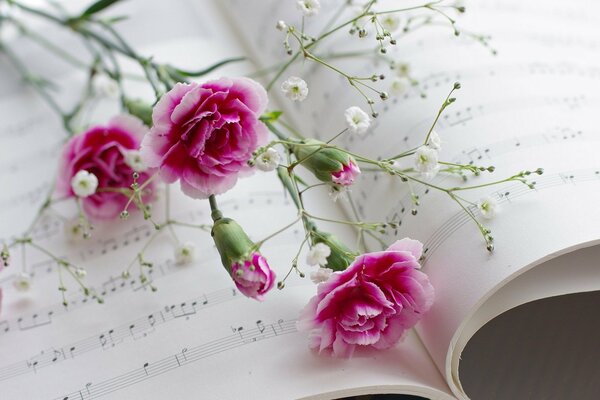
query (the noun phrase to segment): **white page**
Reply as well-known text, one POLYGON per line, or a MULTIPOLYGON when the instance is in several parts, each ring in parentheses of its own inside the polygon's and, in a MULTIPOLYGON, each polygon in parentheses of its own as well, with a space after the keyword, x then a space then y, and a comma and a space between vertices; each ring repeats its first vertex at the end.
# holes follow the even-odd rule
MULTIPOLYGON (((14 265, 4 270, 0 276, 5 295, 0 326, 0 385, 3 395, 12 398, 144 398, 185 397, 193 393, 212 398, 262 397, 275 399, 312 397, 325 398, 364 393, 399 392, 443 399, 451 398, 443 381, 414 332, 409 333, 403 344, 390 352, 360 352, 353 361, 333 360, 309 352, 304 334, 295 332, 295 317, 317 289, 310 281, 292 276, 282 294, 275 291, 264 304, 241 297, 220 265, 208 233, 182 228, 177 230, 180 239, 194 241, 198 260, 192 266, 178 267, 172 259, 174 242, 165 231, 146 256, 156 264, 149 276, 158 290, 155 294, 139 280, 135 268, 130 279, 121 278, 121 272, 153 233, 153 228, 136 217, 110 225, 96 224, 92 240, 70 248, 64 239, 61 216, 49 215, 33 233, 41 245, 87 269, 86 283, 104 297, 105 305, 95 304, 71 283, 67 292, 68 310, 61 306, 56 265, 34 251, 27 250, 27 263, 33 287, 28 293, 19 293, 10 285, 19 268, 18 250, 13 256, 14 265)), ((3 187, 18 189, 0 192, 2 204, 2 237, 24 230, 45 194, 34 185, 49 187, 63 133, 55 115, 30 91, 15 84, 4 94, 2 113, 13 117, 2 126, 2 161, 17 165, 1 176, 3 187)), ((295 212, 274 175, 258 175, 241 181, 239 187, 219 199, 222 210, 246 227, 254 239, 260 239, 295 218, 295 212)), ((221 22, 211 13, 195 14, 202 32, 185 30, 182 23, 170 37, 138 35, 134 40, 146 55, 158 52, 161 60, 171 59, 185 45, 212 61, 237 54, 235 46, 226 46, 214 37, 221 22)), ((285 274, 303 236, 299 226, 268 243, 262 250, 280 277, 285 274)), ((175 196, 171 205, 173 217, 191 223, 208 223, 208 205, 175 196)), ((146 15, 174 15, 173 5, 164 3, 158 8, 122 9, 118 12, 139 10, 123 31, 136 33, 136 24, 147 24, 146 15)), ((66 73, 60 64, 53 69, 58 83, 75 85, 83 80, 83 74, 66 73)), ((37 50, 19 46, 20 54, 40 55, 37 50)), ((330 203, 315 207, 314 212, 325 214, 330 203)), ((183 66, 194 67, 188 51, 183 66)), ((177 3, 179 11, 186 10, 185 3, 177 3)), ((163 210, 164 202, 159 202, 154 209, 163 210)), ((14 73, 5 77, 14 82, 14 73)), ((73 212, 60 208, 61 213, 73 212)))
MULTIPOLYGON (((418 216, 412 216, 410 196, 397 180, 365 173, 353 192, 361 216, 367 220, 402 219, 398 237, 409 235, 424 242, 428 250, 425 268, 437 290, 436 304, 417 329, 438 366, 450 381, 453 346, 461 325, 486 298, 507 282, 542 261, 573 249, 591 245, 600 237, 595 221, 600 215, 590 206, 599 200, 597 153, 600 147, 595 115, 599 103, 600 67, 597 55, 599 31, 594 19, 598 4, 592 1, 560 2, 489 1, 466 2, 468 11, 458 24, 473 32, 493 35, 492 46, 500 52, 497 57, 490 56, 488 50, 466 38, 453 39, 449 27, 434 28, 402 38, 391 57, 411 63, 413 75, 421 81, 421 86, 393 99, 379 110, 382 114, 366 138, 348 137, 347 145, 361 154, 390 157, 421 143, 443 98, 456 80, 464 87, 455 94, 459 100, 446 111, 437 128, 443 142, 442 158, 448 161, 497 167, 496 177, 503 178, 522 169, 546 168, 545 176, 532 178, 538 182, 538 190, 532 191, 519 184, 510 184, 462 194, 475 203, 483 195, 495 196, 503 209, 497 219, 488 224, 496 240, 496 252, 488 256, 476 227, 456 205, 442 195, 416 190, 422 198, 418 216), (424 100, 419 97, 421 91, 428 95, 424 100)), ((366 106, 360 96, 353 96, 345 80, 322 68, 319 72, 308 63, 300 64, 291 72, 306 74, 309 87, 320 88, 298 107, 298 121, 312 121, 308 132, 330 137, 344 128, 343 110, 352 105, 366 106)), ((354 61, 335 61, 335 65, 354 75, 366 76, 382 72, 389 76, 393 75, 381 61, 374 67, 354 61)), ((439 177, 433 182, 452 187, 460 181, 439 177)), ((470 183, 488 182, 494 178, 483 177, 470 183)))

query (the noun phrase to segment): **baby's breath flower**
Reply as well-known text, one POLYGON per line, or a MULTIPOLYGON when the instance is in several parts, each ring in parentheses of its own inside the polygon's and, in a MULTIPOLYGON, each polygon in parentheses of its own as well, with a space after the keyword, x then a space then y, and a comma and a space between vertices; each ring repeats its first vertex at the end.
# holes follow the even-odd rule
POLYGON ((281 89, 285 96, 289 98, 290 100, 300 102, 306 99, 309 91, 307 84, 304 80, 298 77, 292 76, 282 83, 281 89))
POLYGON ((347 187, 338 185, 332 185, 329 191, 329 195, 333 202, 337 202, 337 200, 341 198, 343 199, 347 199, 346 194, 349 191, 347 187))
POLYGON ((440 168, 438 161, 438 151, 428 146, 421 146, 416 150, 415 155, 415 166, 416 170, 420 172, 425 178, 431 179, 436 175, 440 168))
POLYGON ((402 94, 406 91, 407 87, 407 82, 405 78, 401 77, 393 77, 391 81, 390 87, 390 91, 393 95, 397 96, 402 94))
POLYGON ((405 78, 409 76, 410 72, 410 65, 407 63, 400 62, 402 63, 396 63, 394 67, 395 70, 398 77, 405 78))
POLYGON ((400 24, 400 20, 398 16, 393 14, 386 14, 380 21, 380 22, 384 29, 388 31, 389 32, 393 32, 398 29, 398 28, 400 24))
POLYGON ((175 249, 175 257, 176 263, 180 265, 184 265, 188 264, 192 262, 194 258, 194 253, 195 247, 191 242, 187 242, 180 245, 175 249))
POLYGON ((268 148, 264 153, 260 154, 256 160, 256 166, 259 170, 267 172, 275 170, 278 166, 281 161, 281 157, 279 153, 273 148, 268 148))
POLYGON ((136 172, 144 172, 147 168, 143 161, 139 150, 128 150, 125 154, 124 159, 125 163, 132 169, 136 172))
POLYGON ((319 13, 321 5, 319 0, 298 0, 297 3, 297 7, 302 11, 304 15, 308 17, 316 15, 319 13))
POLYGON ((74 271, 75 275, 79 278, 82 279, 86 277, 87 276, 87 272, 85 269, 81 268, 76 268, 74 271))
POLYGON ((281 31, 285 31, 288 27, 286 23, 282 20, 279 20, 276 25, 276 29, 281 31))
POLYGON ((313 245, 307 255, 306 260, 308 264, 312 266, 319 265, 323 266, 327 265, 327 257, 329 257, 331 253, 331 248, 323 243, 318 243, 313 245))
POLYGON ((477 204, 477 208, 478 208, 482 216, 487 219, 493 219, 496 215, 499 210, 498 204, 494 198, 487 196, 479 200, 477 204))
POLYGON ((442 143, 440 138, 436 131, 432 131, 429 137, 429 139, 427 145, 433 149, 437 150, 437 151, 441 150, 441 143, 442 143))
POLYGON ((83 198, 95 194, 98 184, 98 179, 94 174, 89 172, 85 170, 79 170, 71 180, 71 185, 72 189, 76 196, 83 198))
POLYGON ((14 287, 19 291, 24 292, 29 290, 31 286, 31 279, 30 275, 24 272, 22 272, 16 276, 13 282, 14 287))
POLYGON ((320 268, 316 271, 311 273, 310 276, 311 280, 316 284, 318 284, 327 281, 333 272, 333 270, 329 268, 320 268))
POLYGON ((370 123, 370 119, 369 115, 360 108, 356 106, 352 106, 345 111, 345 116, 348 127, 351 132, 361 135, 365 133, 369 129, 370 123))

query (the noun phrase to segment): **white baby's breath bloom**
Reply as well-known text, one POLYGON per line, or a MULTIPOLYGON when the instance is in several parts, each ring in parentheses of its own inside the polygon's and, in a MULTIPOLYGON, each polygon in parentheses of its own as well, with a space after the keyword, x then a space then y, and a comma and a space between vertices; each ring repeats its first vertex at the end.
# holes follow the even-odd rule
POLYGON ((77 196, 82 198, 87 197, 94 194, 98 186, 98 179, 94 174, 89 172, 85 170, 79 170, 71 180, 71 186, 73 191, 77 196))
POLYGON ((137 172, 144 172, 147 168, 143 161, 139 150, 128 150, 125 154, 124 159, 125 163, 132 169, 137 172))
POLYGON ((403 77, 405 78, 409 76, 410 72, 410 66, 408 63, 400 62, 399 63, 395 63, 394 68, 398 77, 403 77))
POLYGON ((324 268, 320 267, 317 271, 311 273, 310 276, 311 280, 316 284, 318 284, 327 281, 330 277, 333 272, 333 270, 329 268, 324 268))
POLYGON ((194 258, 194 253, 195 247, 191 242, 187 242, 179 245, 175 250, 175 259, 176 263, 180 265, 184 265, 188 264, 192 262, 194 258))
POLYGON ((19 291, 24 292, 29 290, 31 286, 31 279, 30 275, 24 272, 22 272, 17 275, 13 281, 13 286, 19 291))
POLYGON ((87 271, 83 268, 76 268, 74 271, 75 275, 79 278, 81 279, 86 277, 87 275, 87 271))
POLYGON ((437 133, 436 131, 432 131, 429 137, 429 139, 427 145, 433 149, 437 150, 437 151, 441 150, 441 139, 437 133))
POLYGON ((302 79, 298 77, 292 76, 286 80, 281 84, 281 89, 285 96, 293 101, 297 101, 299 102, 305 100, 309 92, 307 83, 302 79))
POLYGON ((269 148, 263 153, 258 156, 256 160, 256 166, 259 170, 267 172, 275 170, 278 166, 281 161, 281 157, 279 153, 273 148, 269 148))
POLYGON ((78 243, 79 241, 83 240, 83 233, 84 229, 81 223, 79 218, 72 218, 64 223, 63 228, 66 239, 69 243, 74 244, 78 243))
POLYGON ((398 28, 400 24, 400 19, 397 15, 391 14, 387 14, 386 13, 380 21, 380 22, 384 29, 391 33, 398 29, 398 28))
POLYGON ((306 258, 307 263, 312 266, 319 265, 323 266, 327 265, 327 257, 329 257, 331 253, 331 248, 323 243, 318 243, 313 245, 307 255, 306 258))
POLYGON ((426 178, 431 179, 436 175, 440 168, 438 161, 438 151, 428 146, 421 146, 416 150, 415 155, 415 166, 416 170, 422 174, 426 178))
POLYGON ((119 95, 119 87, 117 83, 113 79, 109 77, 104 74, 99 74, 94 77, 93 82, 93 89, 94 93, 98 96, 107 98, 112 99, 116 99, 119 95))
POLYGON ((370 125, 370 119, 369 115, 360 108, 356 106, 347 108, 344 115, 350 132, 361 135, 365 133, 369 129, 370 125))
POLYGON ((406 78, 398 77, 393 77, 391 81, 390 88, 391 95, 398 96, 402 94, 406 91, 407 87, 407 82, 406 78))
POLYGON ((284 20, 279 20, 276 25, 276 29, 282 31, 287 30, 288 27, 284 20))
POLYGON ((297 3, 297 7, 302 11, 304 15, 308 17, 316 15, 319 13, 321 5, 319 0, 298 0, 297 3))
POLYGON ((487 196, 479 200, 477 204, 477 208, 478 208, 482 216, 487 219, 492 219, 498 214, 499 208, 496 200, 491 197, 487 196))
POLYGON ((329 191, 329 195, 333 202, 337 202, 339 198, 343 199, 347 199, 348 198, 346 195, 349 190, 347 187, 338 185, 335 185, 331 186, 329 191))

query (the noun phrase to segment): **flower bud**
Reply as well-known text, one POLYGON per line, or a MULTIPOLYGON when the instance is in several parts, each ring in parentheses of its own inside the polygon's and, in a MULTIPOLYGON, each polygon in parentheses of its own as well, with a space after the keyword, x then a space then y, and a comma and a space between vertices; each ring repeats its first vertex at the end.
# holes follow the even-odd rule
POLYGON ((130 114, 137 117, 146 125, 150 127, 152 126, 152 106, 140 100, 125 99, 125 106, 130 114))
POLYGON ((314 240, 313 245, 320 243, 327 245, 331 251, 327 258, 326 267, 336 271, 343 271, 351 264, 355 257, 355 254, 343 243, 335 236, 329 233, 323 232, 315 229, 314 240))
POLYGON ((361 172, 354 158, 341 150, 335 148, 327 147, 319 148, 326 145, 324 142, 312 139, 307 139, 299 142, 299 145, 293 146, 293 152, 302 165, 313 173, 316 178, 324 182, 332 182, 344 186, 350 186, 361 172))
POLYGON ((256 246, 250 239, 238 223, 229 218, 219 218, 214 223, 211 234, 221 257, 222 264, 231 276, 240 292, 246 296, 262 301, 266 293, 273 288, 275 280, 275 274, 269 266, 265 258, 256 250, 256 246))

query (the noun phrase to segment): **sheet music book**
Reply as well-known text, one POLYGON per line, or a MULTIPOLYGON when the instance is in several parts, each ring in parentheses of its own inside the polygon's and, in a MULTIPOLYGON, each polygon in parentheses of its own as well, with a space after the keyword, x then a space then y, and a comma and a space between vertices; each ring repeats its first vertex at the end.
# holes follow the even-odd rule
MULTIPOLYGON (((555 378, 536 388, 517 376, 482 376, 461 366, 461 353, 472 367, 482 355, 469 351, 471 339, 493 327, 513 309, 541 299, 568 298, 586 292, 596 296, 600 287, 600 223, 600 132, 596 117, 600 104, 600 26, 597 21, 600 5, 591 0, 557 1, 482 0, 467 3, 468 12, 458 21, 465 32, 491 34, 496 56, 467 35, 455 39, 449 26, 433 27, 399 37, 397 49, 389 56, 408 61, 418 82, 382 105, 375 125, 365 137, 348 136, 344 145, 365 155, 381 154, 381 148, 390 149, 390 156, 418 145, 452 83, 460 80, 462 87, 457 100, 437 124, 445 160, 496 166, 496 176, 507 176, 518 168, 545 168, 533 191, 515 183, 472 191, 473 200, 487 194, 498 200, 502 212, 491 224, 497 249, 490 255, 467 216, 437 193, 415 188, 421 199, 420 213, 411 215, 410 194, 388 175, 364 172, 351 191, 352 202, 311 198, 311 209, 320 214, 333 213, 370 220, 398 220, 402 225, 387 240, 408 236, 423 242, 426 250, 423 266, 437 292, 434 307, 396 348, 382 352, 360 351, 350 360, 337 360, 308 351, 304 334, 296 331, 298 313, 317 289, 310 280, 292 276, 283 291, 273 290, 262 304, 240 295, 223 269, 208 233, 177 227, 178 237, 196 244, 195 264, 181 267, 173 259, 173 241, 140 218, 95 227, 93 239, 73 245, 64 234, 65 221, 75 214, 67 207, 48 213, 32 233, 36 240, 89 271, 85 281, 105 299, 104 305, 95 303, 73 288, 66 292, 69 304, 65 309, 59 294, 57 266, 45 256, 28 249, 23 255, 34 289, 22 294, 10 285, 19 266, 8 267, 0 275, 5 298, 0 317, 0 399, 202 399, 331 399, 362 394, 395 393, 434 399, 503 398, 489 386, 472 382, 487 381, 511 388, 514 398, 559 398, 549 388, 569 388, 577 398, 594 398, 600 380, 597 362, 581 353, 578 364, 567 351, 550 360, 543 376, 555 378), (149 283, 120 275, 148 239, 155 237, 148 255, 154 262, 149 283), (579 365, 574 373, 562 365, 579 365)), ((135 16, 118 27, 142 52, 193 70, 228 56, 246 55, 249 61, 222 69, 218 74, 245 75, 285 58, 281 37, 273 26, 277 20, 295 21, 299 16, 293 1, 185 0, 146 3, 139 0, 115 5, 114 14, 135 16)), ((0 239, 25 230, 51 186, 56 160, 64 135, 60 121, 0 57, 0 239)), ((344 127, 343 110, 364 101, 348 91, 341 79, 308 63, 298 63, 288 73, 306 77, 314 91, 304 103, 291 105, 275 91, 270 93, 271 109, 285 109, 288 120, 307 134, 327 138, 344 127)), ((274 174, 257 173, 220 197, 221 210, 244 226, 256 240, 293 221, 295 210, 274 174)), ((33 67, 63 86, 62 99, 75 98, 86 72, 69 68, 12 31, 3 36, 23 57, 39 60, 33 67)), ((303 237, 300 226, 267 243, 263 251, 278 274, 284 274, 303 237)), ((210 223, 208 205, 186 198, 172 190, 171 214, 193 224, 210 223)), ((339 58, 336 63, 358 74, 378 69, 390 76, 386 64, 374 58, 373 65, 357 65, 356 60, 339 58)), ((48 37, 59 39, 65 48, 80 49, 77 39, 37 21, 48 37)), ((96 122, 117 111, 109 102, 100 99, 88 118, 96 122)), ((335 225, 325 227, 352 243, 355 233, 335 225)), ((62 2, 67 9, 80 10, 86 2, 73 0, 62 2)), ((323 19, 344 1, 323 4, 323 19)), ((152 95, 136 81, 127 83, 142 96, 152 95)), ((343 42, 326 45, 320 51, 344 50, 343 42)), ((593 300, 589 296, 571 304, 578 309, 593 300)), ((433 181, 446 184, 453 178, 440 176, 433 181)), ((591 355, 598 344, 588 335, 591 355)), ((506 360, 523 360, 507 350, 506 360)), ((577 326, 556 331, 568 336, 577 326)), ((592 312, 580 321, 599 318, 592 312)), ((540 335, 544 332, 518 332, 522 335, 540 335)), ((165 208, 163 195, 156 210, 165 208)))

